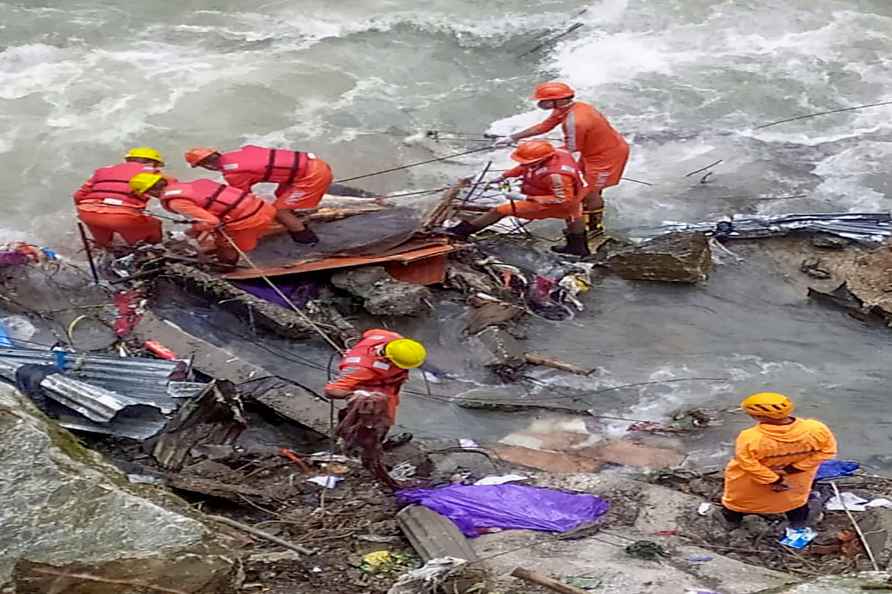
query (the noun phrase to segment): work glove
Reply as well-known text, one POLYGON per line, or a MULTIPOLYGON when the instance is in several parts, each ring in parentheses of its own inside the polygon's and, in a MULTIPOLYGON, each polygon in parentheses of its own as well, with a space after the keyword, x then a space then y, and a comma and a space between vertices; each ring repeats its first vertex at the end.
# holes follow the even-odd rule
POLYGON ((492 144, 493 148, 505 148, 510 146, 516 141, 510 136, 506 136, 498 139, 492 144))

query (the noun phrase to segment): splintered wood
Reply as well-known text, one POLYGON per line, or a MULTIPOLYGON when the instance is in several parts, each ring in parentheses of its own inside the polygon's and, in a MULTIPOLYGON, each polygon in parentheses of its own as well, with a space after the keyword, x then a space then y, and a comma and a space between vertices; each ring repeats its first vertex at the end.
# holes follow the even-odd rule
POLYGON ((461 190, 470 184, 470 179, 463 179, 458 183, 449 188, 438 203, 431 209, 423 219, 422 225, 422 229, 428 230, 441 225, 454 214, 456 207, 454 203, 461 190))

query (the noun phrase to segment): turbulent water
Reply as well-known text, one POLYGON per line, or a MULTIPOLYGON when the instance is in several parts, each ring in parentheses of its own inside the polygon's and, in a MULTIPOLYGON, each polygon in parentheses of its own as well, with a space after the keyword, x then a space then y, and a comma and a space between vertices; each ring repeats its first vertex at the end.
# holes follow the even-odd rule
MULTIPOLYGON (((624 230, 672 221, 698 221, 732 213, 889 209, 890 107, 842 113, 756 130, 758 125, 794 115, 892 99, 892 4, 885 0, 608 0, 592 3, 568 0, 470 2, 466 0, 302 0, 261 2, 194 0, 180 2, 0 1, 0 226, 7 237, 27 237, 64 246, 73 243, 70 193, 95 167, 113 162, 131 145, 150 144, 165 152, 175 175, 190 176, 180 157, 186 147, 200 143, 230 148, 247 141, 312 150, 332 163, 338 179, 480 146, 453 135, 511 131, 539 118, 526 97, 535 82, 561 77, 604 111, 633 144, 627 176, 653 185, 627 182, 608 193, 610 226, 624 230), (543 49, 524 55, 542 40, 579 22, 585 26, 543 49), (404 141, 428 128, 444 131, 442 143, 404 141), (684 174, 721 159, 706 183, 684 174)), ((533 323, 537 350, 602 367, 601 380, 555 379, 581 389, 675 377, 719 377, 727 380, 616 392, 592 402, 607 413, 655 419, 680 403, 731 405, 747 391, 765 388, 785 389, 802 402, 802 412, 825 418, 839 432, 843 454, 867 458, 891 450, 885 416, 890 381, 888 335, 812 305, 766 262, 719 268, 706 287, 681 289, 608 281, 593 290, 587 311, 570 324, 533 323)), ((505 150, 353 182, 378 192, 432 188, 477 171, 491 157, 497 168, 507 163, 505 150)), ((455 435, 505 432, 515 420, 457 412, 449 406, 410 402, 403 406, 406 423, 424 432, 455 435)), ((471 366, 454 351, 457 329, 430 337, 435 358, 461 375, 471 366)), ((730 439, 726 427, 712 441, 730 439)))

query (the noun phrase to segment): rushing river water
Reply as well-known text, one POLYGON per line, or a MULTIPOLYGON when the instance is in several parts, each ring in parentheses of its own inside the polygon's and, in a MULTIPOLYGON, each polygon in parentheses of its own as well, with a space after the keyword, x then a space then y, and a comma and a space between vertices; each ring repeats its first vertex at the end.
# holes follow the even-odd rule
MULTIPOLYGON (((798 114, 882 101, 891 97, 892 5, 888 0, 607 0, 591 3, 569 0, 471 2, 467 0, 300 0, 280 1, 190 0, 180 2, 30 0, 0 4, 0 226, 6 238, 29 238, 63 247, 73 245, 71 192, 95 167, 114 162, 131 145, 148 144, 163 150, 175 175, 191 176, 180 154, 196 143, 232 147, 246 141, 312 150, 332 163, 338 179, 476 147, 480 133, 512 131, 541 117, 526 98, 535 82, 561 77, 604 111, 633 144, 627 176, 653 185, 628 182, 608 192, 608 224, 616 230, 656 225, 663 221, 698 221, 736 212, 763 213, 889 209, 890 107, 848 112, 754 131, 757 125, 798 114), (584 25, 559 41, 524 56, 545 37, 562 32, 576 22, 584 25), (684 174, 721 159, 707 183, 684 174), (444 132, 442 142, 405 140, 430 128, 444 132)), ((769 388, 790 392, 805 414, 824 418, 839 434, 843 454, 887 466, 892 436, 888 430, 889 334, 813 305, 766 261, 754 257, 742 265, 720 267, 704 287, 679 288, 605 280, 586 298, 587 310, 569 324, 533 320, 529 335, 539 351, 602 369, 596 380, 545 374, 546 379, 583 391, 616 384, 683 377, 715 377, 725 381, 678 383, 614 392, 591 403, 608 414, 656 419, 678 405, 731 406, 749 391, 769 388)), ((408 399, 401 410, 404 422, 421 433, 475 437, 506 433, 525 421, 520 417, 471 414, 440 402, 408 399)), ((353 182, 378 192, 433 188, 478 171, 490 157, 498 168, 507 163, 506 150, 353 182)), ((457 312, 443 311, 443 332, 426 331, 436 363, 460 376, 483 379, 458 345, 457 312)), ((743 418, 710 432, 701 445, 707 451, 732 439, 743 418)), ((451 394, 468 387, 453 381, 434 388, 451 394)), ((312 349, 303 354, 324 365, 327 355, 312 349)), ((318 369, 289 369, 304 379, 318 369)))

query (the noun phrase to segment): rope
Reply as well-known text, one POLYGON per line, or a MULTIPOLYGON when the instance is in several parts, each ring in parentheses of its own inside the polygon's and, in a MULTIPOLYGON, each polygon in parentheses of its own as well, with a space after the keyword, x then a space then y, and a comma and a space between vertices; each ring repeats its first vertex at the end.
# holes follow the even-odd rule
POLYGON ((458 157, 481 152, 493 150, 491 146, 478 148, 458 153, 456 153, 436 158, 378 171, 343 179, 336 180, 332 183, 342 183, 399 171, 426 164, 447 160, 458 157))
POLYGON ((811 118, 825 115, 858 110, 881 106, 892 105, 892 101, 886 101, 882 102, 826 111, 797 116, 761 125, 752 129, 754 130, 758 130, 789 122, 811 118))

